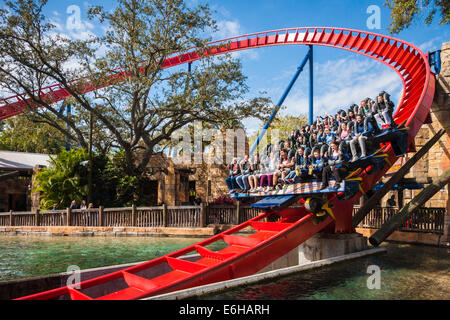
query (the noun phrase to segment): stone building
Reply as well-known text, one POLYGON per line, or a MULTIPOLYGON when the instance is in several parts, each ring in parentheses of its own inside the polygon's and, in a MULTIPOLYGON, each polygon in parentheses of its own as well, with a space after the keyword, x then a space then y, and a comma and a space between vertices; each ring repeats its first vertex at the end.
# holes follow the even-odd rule
MULTIPOLYGON (((443 128, 447 131, 434 146, 430 149, 428 153, 413 166, 405 178, 413 178, 420 179, 430 177, 437 177, 450 168, 450 104, 449 100, 450 90, 450 42, 442 43, 441 56, 441 70, 440 74, 436 76, 436 90, 434 100, 430 111, 431 123, 424 124, 416 136, 415 141, 416 149, 418 150, 441 129, 443 128)), ((424 207, 447 208, 447 216, 450 211, 449 184, 447 186, 431 198, 424 207)), ((418 194, 422 190, 411 190, 405 189, 403 192, 403 201, 405 204, 418 194)), ((393 167, 391 172, 398 168, 414 155, 408 153, 404 158, 400 159, 393 167)), ((398 202, 398 196, 397 192, 390 192, 387 196, 383 198, 382 205, 384 205, 391 195, 395 195, 398 202)))
POLYGON ((10 210, 19 211, 28 211, 33 208, 37 208, 39 204, 39 199, 32 192, 32 180, 33 172, 40 166, 48 166, 50 158, 49 155, 44 154, 26 153, 20 152, 0 151, 0 212, 5 212, 10 210))
MULTIPOLYGON (((157 192, 155 199, 154 204, 180 205, 187 204, 191 201, 190 197, 191 191, 195 191, 195 195, 200 198, 202 202, 210 202, 217 198, 228 194, 228 189, 224 180, 228 177, 228 171, 226 155, 227 150, 226 139, 223 139, 222 164, 209 164, 208 158, 213 159, 218 156, 212 147, 210 151, 204 150, 202 157, 203 160, 201 164, 194 164, 193 158, 190 164, 180 164, 173 158, 169 157, 162 153, 153 156, 148 166, 149 170, 152 174, 150 178, 152 186, 151 188, 157 192)), ((238 156, 238 147, 237 138, 232 142, 233 150, 232 156, 238 156)), ((248 140, 244 133, 243 139, 244 143, 244 153, 248 155, 249 149, 248 140)))

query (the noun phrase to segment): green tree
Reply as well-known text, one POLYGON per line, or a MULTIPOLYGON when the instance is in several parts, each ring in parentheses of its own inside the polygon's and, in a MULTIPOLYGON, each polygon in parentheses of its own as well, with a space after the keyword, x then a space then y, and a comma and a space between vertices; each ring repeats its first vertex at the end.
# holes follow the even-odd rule
POLYGON ((34 122, 26 115, 19 115, 2 121, 1 122, 3 128, 0 132, 0 150, 5 150, 22 152, 26 152, 50 154, 57 154, 65 148, 65 136, 58 130, 53 127, 40 123, 34 122))
POLYGON ((268 98, 243 99, 248 92, 240 62, 227 55, 203 59, 195 64, 190 73, 187 68, 163 69, 162 63, 177 52, 182 52, 192 47, 206 50, 206 44, 210 39, 203 37, 206 33, 217 28, 207 5, 188 6, 181 0, 118 0, 112 11, 105 10, 100 6, 92 7, 88 12, 90 19, 103 23, 108 27, 106 34, 87 40, 73 40, 56 33, 55 27, 43 13, 47 0, 18 0, 6 2, 7 10, 0 10, 0 45, 2 52, 0 59, 0 85, 14 94, 28 93, 27 108, 49 125, 53 125, 79 147, 88 149, 89 142, 86 121, 92 112, 96 127, 108 138, 107 148, 122 149, 124 156, 124 169, 127 175, 140 176, 144 174, 148 163, 158 146, 165 143, 177 129, 198 120, 217 125, 241 120, 250 114, 265 118, 271 107, 268 98), (35 91, 56 81, 72 96, 74 116, 69 118, 35 91), (111 81, 111 71, 120 68, 116 74, 123 75, 126 80, 118 82, 111 81), (83 94, 87 85, 103 88, 89 94, 83 94), (58 118, 64 125, 54 124, 54 117, 58 118), (69 64, 78 66, 74 68, 65 67, 69 64))
POLYGON ((75 200, 79 203, 86 198, 87 192, 87 183, 83 183, 85 175, 85 169, 82 163, 88 159, 88 153, 83 149, 68 151, 63 151, 55 157, 51 157, 51 166, 41 169, 36 175, 34 189, 41 193, 40 208, 46 210, 51 209, 54 203, 58 203, 58 207, 62 208, 70 206, 71 201, 75 200))
MULTIPOLYGON (((68 207, 73 199, 79 203, 88 196, 88 161, 89 157, 88 152, 84 149, 73 149, 70 151, 62 151, 56 156, 51 158, 51 166, 41 169, 36 176, 34 190, 40 192, 41 199, 40 202, 41 209, 51 209, 56 202, 60 208, 68 207)), ((93 201, 96 206, 100 205, 114 207, 131 206, 132 202, 138 205, 148 204, 148 200, 145 195, 146 191, 143 187, 147 178, 146 176, 138 176, 128 175, 124 169, 125 156, 123 151, 119 150, 111 153, 110 157, 97 153, 93 155, 93 201)))
MULTIPOLYGON (((270 143, 271 141, 270 139, 272 135, 272 130, 278 130, 278 137, 281 139, 286 139, 290 134, 292 130, 296 130, 308 124, 308 121, 306 115, 301 115, 296 117, 291 115, 281 116, 276 117, 270 126, 266 133, 267 137, 267 142, 270 143)), ((256 140, 260 132, 259 131, 249 137, 249 144, 251 147, 256 140)))
POLYGON ((450 23, 450 2, 447 0, 386 0, 384 5, 388 7, 391 11, 391 21, 389 26, 391 34, 396 34, 412 25, 414 21, 418 21, 420 19, 424 19, 426 25, 430 25, 436 16, 440 16, 439 24, 446 25, 450 23))

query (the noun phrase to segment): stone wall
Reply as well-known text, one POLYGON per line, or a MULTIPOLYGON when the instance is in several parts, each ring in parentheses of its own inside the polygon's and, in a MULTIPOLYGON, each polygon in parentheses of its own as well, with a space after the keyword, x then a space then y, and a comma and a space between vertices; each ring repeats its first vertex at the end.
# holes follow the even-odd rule
POLYGON ((147 237, 195 237, 193 238, 212 237, 215 233, 215 227, 193 228, 157 227, 89 227, 67 226, 2 226, 0 229, 0 236, 8 235, 27 236, 72 236, 85 237, 96 236, 105 237, 109 236, 118 237, 125 237, 130 236, 134 237, 138 236, 147 237))
MULTIPOLYGON (((430 113, 432 123, 423 125, 416 136, 415 141, 417 151, 442 128, 447 131, 425 156, 417 162, 405 177, 408 178, 414 178, 437 177, 450 167, 450 106, 449 102, 450 88, 450 42, 442 43, 441 61, 442 61, 440 74, 436 76, 436 90, 434 99, 430 113)), ((450 211, 449 188, 448 184, 445 189, 439 192, 426 203, 425 207, 446 207, 448 215, 450 211)), ((406 203, 418 194, 422 190, 405 190, 403 193, 404 203, 406 203)), ((408 160, 414 154, 407 154, 404 158, 399 160, 396 165, 400 166, 408 160)), ((392 193, 396 195, 397 192, 390 192, 382 201, 383 206, 390 197, 392 193)))
POLYGON ((30 197, 29 186, 31 181, 29 178, 21 177, 16 177, 4 181, 0 181, 0 212, 5 212, 9 211, 9 199, 10 195, 17 197, 22 195, 26 195, 26 206, 25 210, 30 210, 31 206, 31 201, 30 197))

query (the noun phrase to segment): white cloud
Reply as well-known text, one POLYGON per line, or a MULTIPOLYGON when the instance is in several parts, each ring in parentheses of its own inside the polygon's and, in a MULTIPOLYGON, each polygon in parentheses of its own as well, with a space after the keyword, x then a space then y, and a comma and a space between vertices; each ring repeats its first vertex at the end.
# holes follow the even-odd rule
POLYGON ((79 9, 77 6, 73 6, 78 8, 78 9, 74 11, 69 11, 65 22, 61 21, 62 16, 56 11, 53 12, 53 17, 50 18, 51 23, 55 26, 54 32, 75 40, 86 40, 90 38, 95 36, 93 30, 95 30, 95 26, 87 20, 82 19, 80 14, 77 10, 79 9))
POLYGON ((429 51, 434 51, 440 49, 442 41, 442 37, 439 36, 431 39, 428 41, 419 45, 418 47, 422 52, 426 53, 429 51))
POLYGON ((221 20, 217 22, 218 31, 217 32, 216 30, 215 35, 221 39, 223 39, 241 35, 242 33, 242 29, 240 23, 236 20, 221 20))
POLYGON ((394 98, 401 88, 402 83, 400 78, 395 71, 377 62, 366 59, 345 58, 337 61, 329 61, 324 64, 315 65, 317 70, 315 82, 319 84, 320 86, 315 99, 315 104, 318 109, 323 109, 327 112, 335 112, 338 108, 347 107, 353 103, 359 103, 362 98, 369 97, 374 98, 380 91, 384 90, 390 92, 394 98))
MULTIPOLYGON (((221 40, 245 34, 245 32, 242 27, 238 20, 234 19, 235 20, 229 20, 224 19, 217 21, 217 25, 218 29, 212 36, 214 40, 221 40)), ((242 59, 259 60, 259 53, 254 50, 243 50, 241 51, 236 51, 230 54, 232 57, 242 59)), ((225 12, 221 14, 226 14, 226 12, 225 12)))

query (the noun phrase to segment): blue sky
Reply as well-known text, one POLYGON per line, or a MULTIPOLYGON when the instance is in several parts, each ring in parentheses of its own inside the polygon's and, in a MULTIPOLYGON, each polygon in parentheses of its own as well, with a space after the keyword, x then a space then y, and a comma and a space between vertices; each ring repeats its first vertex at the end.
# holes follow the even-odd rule
MULTIPOLYGON (((260 0, 256 1, 230 0, 185 0, 191 5, 207 2, 215 12, 214 16, 220 30, 212 36, 213 40, 250 33, 292 27, 343 27, 389 35, 388 26, 390 21, 389 10, 383 6, 384 0, 328 0, 316 1, 294 0, 260 0), (368 30, 367 21, 373 12, 367 13, 367 8, 373 4, 381 8, 380 29, 368 30)), ((315 47, 314 54, 315 115, 325 112, 333 112, 342 107, 346 107, 368 96, 373 97, 382 89, 392 93, 392 99, 395 103, 400 98, 401 82, 397 74, 386 66, 369 58, 338 49, 319 47, 315 47)), ((307 51, 306 46, 279 47, 263 48, 240 52, 235 56, 240 57, 252 96, 264 90, 274 103, 278 101, 307 51)), ((86 9, 92 5, 100 4, 107 8, 113 7, 113 1, 65 1, 49 0, 46 12, 59 27, 59 31, 75 38, 83 38, 91 33, 102 34, 105 27, 87 20, 86 9), (81 25, 75 30, 71 30, 66 27, 71 23, 77 7, 81 10, 81 25)), ((419 23, 394 36, 417 46, 425 52, 440 49, 441 42, 450 41, 450 28, 442 26, 435 22, 430 26, 419 23)), ((306 67, 283 105, 287 108, 280 113, 294 115, 308 113, 308 69, 306 67)), ((262 125, 250 117, 243 123, 250 132, 256 130, 262 125)))

